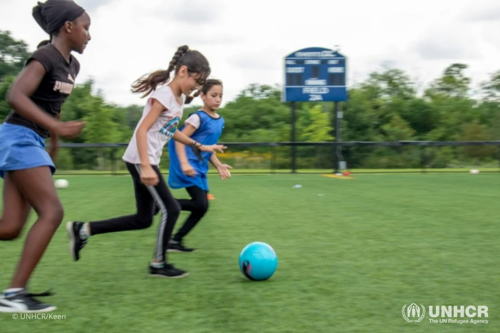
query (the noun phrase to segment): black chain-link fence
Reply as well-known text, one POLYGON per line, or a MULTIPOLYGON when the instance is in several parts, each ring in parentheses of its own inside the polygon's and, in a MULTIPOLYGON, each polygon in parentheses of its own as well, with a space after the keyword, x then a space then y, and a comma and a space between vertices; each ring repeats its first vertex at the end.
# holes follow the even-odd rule
MULTIPOLYGON (((500 172, 500 141, 490 141, 488 142, 344 142, 339 144, 341 155, 340 160, 345 162, 346 170, 355 173, 428 172, 468 172, 474 169, 484 172, 500 172)), ((322 142, 314 143, 296 142, 298 143, 225 143, 228 148, 224 154, 218 153, 217 155, 221 161, 234 167, 232 174, 243 173, 308 173, 332 173, 335 169, 335 144, 322 142), (293 170, 293 162, 292 149, 295 145, 295 170, 293 170)), ((127 144, 62 144, 56 163, 58 174, 116 174, 127 173, 122 157, 127 144)), ((168 173, 169 161, 168 152, 165 148, 160 167, 164 173, 168 173)))

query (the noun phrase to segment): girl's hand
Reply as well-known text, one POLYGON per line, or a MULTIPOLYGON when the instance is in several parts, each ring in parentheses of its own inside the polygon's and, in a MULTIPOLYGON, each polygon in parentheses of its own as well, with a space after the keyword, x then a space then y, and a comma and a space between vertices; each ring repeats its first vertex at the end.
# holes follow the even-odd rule
POLYGON ((150 166, 146 167, 143 167, 141 173, 141 180, 144 185, 149 186, 155 186, 158 184, 159 180, 158 176, 154 169, 150 166))
POLYGON ((210 146, 202 145, 198 147, 199 150, 207 152, 211 152, 220 151, 218 152, 224 153, 224 149, 228 148, 227 147, 222 145, 212 145, 210 146))
POLYGON ((75 138, 79 136, 82 130, 85 125, 85 122, 71 121, 67 122, 57 122, 50 130, 62 137, 69 138, 75 138))
POLYGON ((231 172, 228 170, 233 168, 229 165, 225 164, 222 164, 217 167, 217 169, 219 174, 222 180, 225 180, 231 177, 231 172))
POLYGON ((182 163, 181 165, 181 169, 184 174, 191 177, 195 176, 197 174, 193 167, 188 163, 182 163))

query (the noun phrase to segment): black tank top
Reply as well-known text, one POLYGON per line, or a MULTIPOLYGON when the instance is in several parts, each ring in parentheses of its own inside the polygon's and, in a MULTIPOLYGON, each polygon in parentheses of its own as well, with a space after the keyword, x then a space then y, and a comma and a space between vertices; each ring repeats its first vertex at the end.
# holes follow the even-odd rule
MULTIPOLYGON (((33 60, 40 62, 46 68, 46 73, 39 86, 30 99, 44 111, 54 118, 61 112, 62 105, 73 90, 75 80, 80 70, 80 64, 71 54, 69 64, 53 44, 47 44, 33 53, 26 63, 26 65, 33 60)), ((5 120, 6 123, 25 126, 35 131, 43 138, 47 138, 51 135, 48 130, 25 118, 14 110, 12 110, 5 120)))

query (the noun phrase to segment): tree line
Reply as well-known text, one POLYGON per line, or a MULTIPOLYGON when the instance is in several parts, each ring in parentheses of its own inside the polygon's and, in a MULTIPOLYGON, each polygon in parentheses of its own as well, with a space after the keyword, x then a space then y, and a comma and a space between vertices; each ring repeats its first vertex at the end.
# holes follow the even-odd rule
MULTIPOLYGON (((419 91, 409 75, 402 70, 393 68, 372 73, 363 81, 349 88, 349 100, 342 104, 342 141, 393 141, 414 140, 437 141, 473 141, 500 140, 500 71, 490 74, 489 79, 474 88, 466 74, 467 64, 455 63, 444 69, 442 75, 428 84, 423 91, 419 91)), ((227 123, 220 142, 283 142, 291 140, 291 118, 290 105, 281 102, 281 87, 255 83, 243 89, 238 96, 219 110, 227 123)), ((79 143, 95 143, 128 142, 142 113, 143 105, 131 105, 124 107, 107 102, 101 93, 93 93, 93 80, 77 85, 63 107, 62 120, 83 119, 87 125, 81 137, 70 142, 79 143)), ((333 103, 297 103, 296 140, 306 142, 324 142, 334 140, 333 103)), ((416 149, 366 148, 354 147, 344 150, 344 157, 351 166, 371 168, 420 167, 421 153, 416 149)), ((23 66, 31 52, 24 41, 15 39, 9 32, 0 31, 0 124, 11 110, 4 99, 10 85, 23 66)), ((447 147, 432 149, 427 152, 426 161, 429 167, 445 167, 476 164, 494 165, 497 158, 498 147, 447 147)), ((112 159, 119 159, 121 151, 106 149, 68 149, 61 152, 58 162, 59 167, 71 169, 105 169, 110 167, 112 159)), ((284 147, 273 151, 269 148, 233 149, 226 156, 235 164, 251 168, 264 168, 272 162, 278 168, 290 167, 289 148, 284 147)), ((298 166, 304 168, 331 168, 333 148, 327 147, 319 148, 303 147, 298 150, 298 166)), ((192 105, 185 109, 184 118, 200 106, 192 105)))

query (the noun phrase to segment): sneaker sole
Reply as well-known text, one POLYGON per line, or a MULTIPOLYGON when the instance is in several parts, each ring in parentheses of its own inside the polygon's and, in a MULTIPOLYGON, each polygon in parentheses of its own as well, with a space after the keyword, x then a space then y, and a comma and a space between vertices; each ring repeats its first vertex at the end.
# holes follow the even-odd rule
POLYGON ((10 308, 2 307, 0 305, 0 313, 43 313, 55 311, 58 308, 54 306, 51 306, 47 308, 39 310, 22 310, 10 308))
POLYGON ((169 276, 158 274, 149 274, 150 277, 168 278, 175 279, 183 278, 189 276, 189 273, 184 273, 184 274, 177 276, 169 276))
POLYGON ((183 251, 176 249, 167 249, 167 252, 170 253, 189 253, 196 252, 195 250, 191 251, 183 251))
POLYGON ((74 251, 75 243, 75 239, 73 231, 73 223, 75 222, 68 222, 66 225, 67 237, 68 235, 69 241, 69 247, 70 253, 74 261, 76 261, 78 260, 75 255, 74 251))

